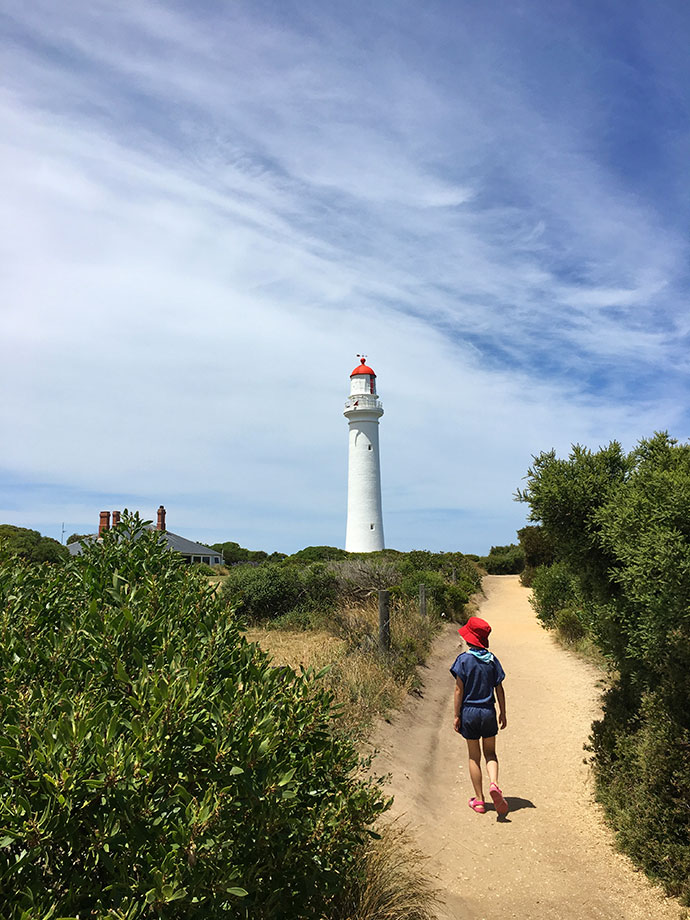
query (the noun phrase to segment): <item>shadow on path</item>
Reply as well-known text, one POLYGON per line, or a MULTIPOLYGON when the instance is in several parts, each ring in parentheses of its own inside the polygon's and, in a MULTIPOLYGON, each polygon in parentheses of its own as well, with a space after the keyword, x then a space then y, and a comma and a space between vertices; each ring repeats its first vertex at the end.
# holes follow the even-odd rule
MULTIPOLYGON (((501 823, 510 823, 510 815, 514 812, 527 808, 536 808, 536 805, 531 801, 527 799, 513 796, 504 796, 508 804, 510 809, 507 815, 502 817, 498 816, 497 820, 501 823)), ((495 806, 489 801, 484 804, 487 812, 495 811, 495 806)))

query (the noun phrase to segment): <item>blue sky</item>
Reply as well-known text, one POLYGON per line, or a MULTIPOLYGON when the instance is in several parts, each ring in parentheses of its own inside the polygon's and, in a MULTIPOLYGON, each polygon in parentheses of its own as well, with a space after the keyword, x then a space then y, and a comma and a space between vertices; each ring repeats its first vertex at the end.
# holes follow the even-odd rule
POLYGON ((534 453, 579 442, 594 448, 617 437, 626 447, 662 428, 683 441, 688 437, 690 70, 690 7, 682 0, 662 2, 352 2, 23 2, 7 0, 0 15, 5 80, 0 92, 2 207, 0 298, 0 519, 56 536, 95 530, 100 509, 136 508, 150 518, 163 502, 171 531, 206 541, 232 539, 250 547, 291 552, 307 544, 344 544, 348 424, 341 414, 357 352, 368 354, 386 411, 380 424, 386 545, 479 552, 514 539, 526 509, 512 500, 534 453))

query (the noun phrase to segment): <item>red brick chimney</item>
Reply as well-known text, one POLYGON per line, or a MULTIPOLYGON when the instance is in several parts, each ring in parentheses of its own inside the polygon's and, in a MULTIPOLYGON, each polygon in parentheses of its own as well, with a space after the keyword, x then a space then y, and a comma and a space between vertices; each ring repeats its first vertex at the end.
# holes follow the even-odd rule
POLYGON ((100 518, 98 534, 101 537, 102 532, 110 529, 110 511, 100 511, 100 518))
POLYGON ((120 522, 121 512, 114 510, 112 513, 112 527, 115 528, 120 522))
POLYGON ((157 531, 166 531, 166 512, 164 506, 160 505, 158 509, 157 516, 157 531))

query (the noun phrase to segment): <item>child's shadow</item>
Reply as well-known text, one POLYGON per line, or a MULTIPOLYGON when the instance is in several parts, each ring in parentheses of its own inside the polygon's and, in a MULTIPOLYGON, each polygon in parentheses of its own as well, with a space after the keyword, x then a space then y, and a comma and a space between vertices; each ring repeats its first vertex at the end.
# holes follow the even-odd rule
MULTIPOLYGON (((510 814, 516 811, 526 808, 536 808, 535 804, 531 801, 527 799, 513 796, 505 796, 505 797, 510 809, 507 815, 503 816, 497 816, 497 821, 503 823, 510 823, 510 814)), ((486 803, 486 809, 495 811, 495 806, 491 803, 486 803)))

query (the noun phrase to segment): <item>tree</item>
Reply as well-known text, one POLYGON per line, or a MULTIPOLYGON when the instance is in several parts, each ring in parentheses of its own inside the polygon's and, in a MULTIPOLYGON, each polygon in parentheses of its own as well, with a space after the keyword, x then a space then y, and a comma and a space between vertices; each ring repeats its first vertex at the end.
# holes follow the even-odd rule
POLYGON ((83 534, 73 533, 68 537, 66 541, 66 545, 69 545, 73 543, 81 541, 91 535, 87 534, 83 534))
POLYGON ((526 566, 533 568, 544 565, 551 565, 555 558, 555 547, 553 539, 549 537, 543 527, 533 525, 524 527, 516 532, 524 553, 526 566))
POLYGON ((49 562, 61 562, 69 558, 69 551, 57 541, 51 538, 43 536, 37 531, 3 523, 0 527, 0 545, 7 554, 15 554, 34 563, 49 562))

